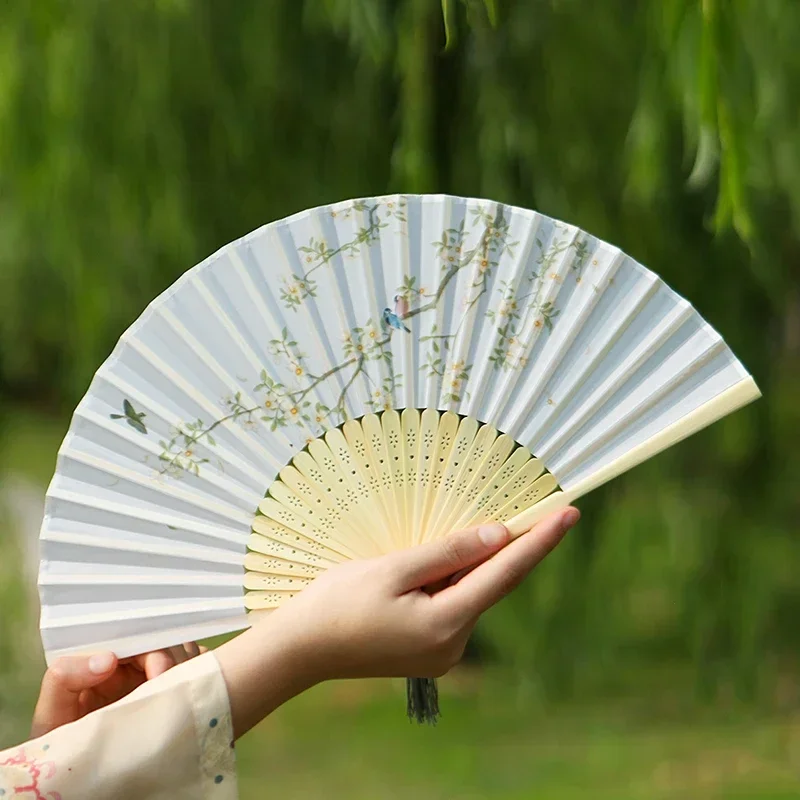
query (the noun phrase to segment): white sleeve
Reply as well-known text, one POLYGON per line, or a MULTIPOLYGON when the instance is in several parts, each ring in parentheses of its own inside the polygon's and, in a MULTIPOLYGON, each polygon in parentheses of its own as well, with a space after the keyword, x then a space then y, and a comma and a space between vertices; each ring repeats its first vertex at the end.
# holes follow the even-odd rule
POLYGON ((143 685, 123 699, 19 747, 0 752, 0 800, 20 796, 42 797, 48 800, 68 800, 82 798, 125 800, 191 798, 195 800, 234 800, 238 797, 231 715, 226 685, 214 654, 209 652, 179 665, 143 685))

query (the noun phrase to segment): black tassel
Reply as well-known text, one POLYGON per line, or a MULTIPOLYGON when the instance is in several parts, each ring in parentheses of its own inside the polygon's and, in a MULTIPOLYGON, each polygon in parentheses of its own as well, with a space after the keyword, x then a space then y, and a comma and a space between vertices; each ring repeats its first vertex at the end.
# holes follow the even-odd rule
POLYGON ((410 722, 415 720, 420 724, 426 723, 430 725, 435 725, 440 715, 438 696, 438 688, 436 680, 432 678, 407 678, 407 712, 410 722))

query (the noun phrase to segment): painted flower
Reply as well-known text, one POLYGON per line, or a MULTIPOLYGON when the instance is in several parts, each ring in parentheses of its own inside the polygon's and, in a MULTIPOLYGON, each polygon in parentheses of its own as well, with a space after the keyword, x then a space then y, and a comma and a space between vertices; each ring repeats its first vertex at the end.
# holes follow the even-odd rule
POLYGON ((541 328, 543 323, 541 319, 537 319, 536 321, 535 319, 534 326, 536 328, 541 328))
POLYGON ((304 371, 302 367, 298 365, 299 366, 296 366, 294 371, 296 376, 301 377, 304 373, 304 371))
POLYGON ((525 345, 515 338, 507 341, 508 347, 504 354, 504 361, 505 365, 513 369, 521 369, 527 364, 528 360, 525 356, 525 345))
POLYGON ((509 316, 516 310, 516 303, 512 301, 507 300, 503 302, 498 310, 498 315, 502 317, 509 316))

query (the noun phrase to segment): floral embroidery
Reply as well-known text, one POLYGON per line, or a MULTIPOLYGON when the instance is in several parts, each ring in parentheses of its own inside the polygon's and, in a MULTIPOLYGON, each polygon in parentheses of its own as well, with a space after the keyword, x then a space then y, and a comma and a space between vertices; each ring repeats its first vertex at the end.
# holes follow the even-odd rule
MULTIPOLYGON (((30 747, 20 747, 14 755, 0 762, 0 795, 10 792, 13 796, 25 800, 62 800, 61 793, 47 789, 46 783, 56 775, 57 768, 54 762, 41 760, 39 756, 32 754, 30 747)), ((41 748, 42 753, 47 750, 49 746, 45 745, 41 748)))

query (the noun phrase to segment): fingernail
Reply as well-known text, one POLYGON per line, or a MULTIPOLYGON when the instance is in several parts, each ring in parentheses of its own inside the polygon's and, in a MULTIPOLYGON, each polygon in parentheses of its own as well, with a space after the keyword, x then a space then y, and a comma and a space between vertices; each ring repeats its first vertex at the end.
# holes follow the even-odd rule
POLYGON ((574 508, 570 508, 565 511, 561 518, 562 530, 565 532, 574 526, 580 519, 580 512, 574 508))
POLYGON ((505 542, 508 536, 506 528, 502 525, 498 523, 494 523, 478 527, 478 535, 484 544, 488 547, 496 547, 505 542))
POLYGON ((114 663, 114 656, 110 653, 103 653, 101 654, 96 654, 90 657, 88 664, 90 672, 97 675, 104 674, 111 670, 114 663))

